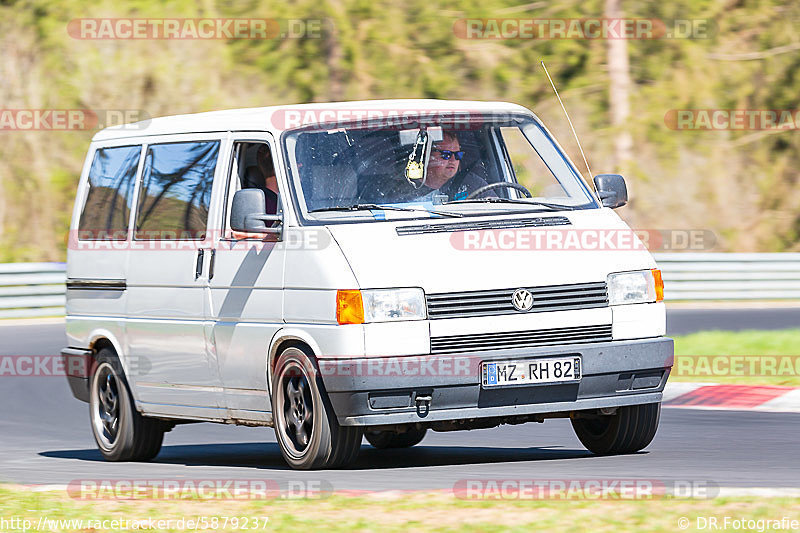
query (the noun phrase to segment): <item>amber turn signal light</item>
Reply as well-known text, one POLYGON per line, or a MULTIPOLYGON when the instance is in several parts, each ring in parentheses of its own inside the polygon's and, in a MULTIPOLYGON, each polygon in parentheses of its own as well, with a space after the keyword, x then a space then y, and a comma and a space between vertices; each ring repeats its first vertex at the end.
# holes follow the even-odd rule
POLYGON ((660 269, 651 269, 652 274, 655 282, 656 300, 658 302, 663 301, 664 297, 664 285, 660 269))
POLYGON ((336 316, 338 324, 360 324, 364 323, 364 312, 361 292, 358 290, 338 290, 336 296, 336 316))

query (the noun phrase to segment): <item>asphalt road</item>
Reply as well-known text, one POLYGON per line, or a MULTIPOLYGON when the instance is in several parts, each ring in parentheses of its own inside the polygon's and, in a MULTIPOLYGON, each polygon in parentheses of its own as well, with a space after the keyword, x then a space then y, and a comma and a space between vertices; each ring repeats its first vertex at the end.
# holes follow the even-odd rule
MULTIPOLYGON (((660 430, 651 446, 636 455, 595 458, 583 449, 566 420, 466 432, 430 433, 419 447, 398 451, 378 451, 364 443, 357 463, 345 471, 292 472, 283 462, 271 428, 247 428, 203 423, 179 426, 166 436, 163 450, 153 463, 104 463, 90 434, 87 405, 73 399, 63 378, 43 377, 4 377, 0 379, 0 481, 29 484, 67 484, 78 479, 268 479, 283 485, 290 481, 322 482, 334 490, 449 489, 459 480, 487 478, 540 479, 653 479, 665 481, 711 481, 722 486, 749 487, 800 487, 800 463, 796 459, 797 443, 800 439, 800 415, 664 408, 660 430)), ((56 354, 65 343, 62 324, 27 326, 0 326, 0 354, 29 355, 56 354)))

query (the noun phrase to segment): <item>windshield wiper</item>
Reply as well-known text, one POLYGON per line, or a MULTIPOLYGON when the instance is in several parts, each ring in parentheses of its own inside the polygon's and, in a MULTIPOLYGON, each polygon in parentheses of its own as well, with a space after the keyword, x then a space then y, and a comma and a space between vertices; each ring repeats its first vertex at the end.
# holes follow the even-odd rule
POLYGON ((467 203, 509 203, 529 205, 535 205, 542 206, 556 210, 574 210, 574 206, 569 206, 532 200, 528 200, 512 199, 496 197, 488 197, 486 198, 478 198, 461 200, 447 201, 443 202, 443 205, 467 203))
POLYGON ((331 211, 347 211, 370 210, 388 210, 410 212, 428 213, 446 217, 462 217, 465 215, 458 213, 444 212, 421 209, 384 205, 364 203, 345 206, 337 206, 314 209, 309 211, 309 213, 313 213, 331 211))

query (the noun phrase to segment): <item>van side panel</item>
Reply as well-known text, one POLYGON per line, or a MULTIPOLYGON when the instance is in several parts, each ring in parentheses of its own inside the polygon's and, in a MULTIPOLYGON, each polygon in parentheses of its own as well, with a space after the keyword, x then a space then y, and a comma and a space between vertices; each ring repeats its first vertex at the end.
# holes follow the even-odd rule
MULTIPOLYGON (((139 401, 148 404, 177 405, 215 410, 224 408, 215 354, 208 346, 206 335, 205 295, 207 287, 213 228, 209 228, 211 189, 222 172, 219 163, 222 139, 214 135, 167 135, 148 142, 144 167, 139 178, 139 201, 132 217, 133 228, 127 274, 129 295, 126 308, 128 343, 131 356, 148 361, 148 373, 137 376, 136 387, 139 401)), ((145 413, 151 409, 144 405, 145 413)))
POLYGON ((74 206, 68 242, 67 259, 66 326, 69 347, 88 348, 103 331, 117 348, 124 351, 126 342, 124 317, 128 294, 125 289, 128 254, 127 240, 90 240, 80 233, 80 220, 86 204, 89 191, 89 174, 98 149, 137 145, 129 140, 91 144, 83 168, 74 206))

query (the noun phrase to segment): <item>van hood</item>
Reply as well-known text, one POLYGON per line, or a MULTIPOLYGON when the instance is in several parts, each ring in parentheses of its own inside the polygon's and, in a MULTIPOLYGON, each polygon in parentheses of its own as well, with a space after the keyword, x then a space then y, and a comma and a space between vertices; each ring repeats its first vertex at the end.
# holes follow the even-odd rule
POLYGON ((553 285, 605 281, 608 274, 614 272, 655 268, 655 261, 639 239, 612 210, 605 208, 578 211, 496 215, 489 217, 468 217, 448 219, 402 220, 346 224, 334 224, 327 226, 346 257, 361 288, 421 287, 428 293, 434 293, 553 285), (492 224, 492 229, 462 229, 476 224, 492 224))

